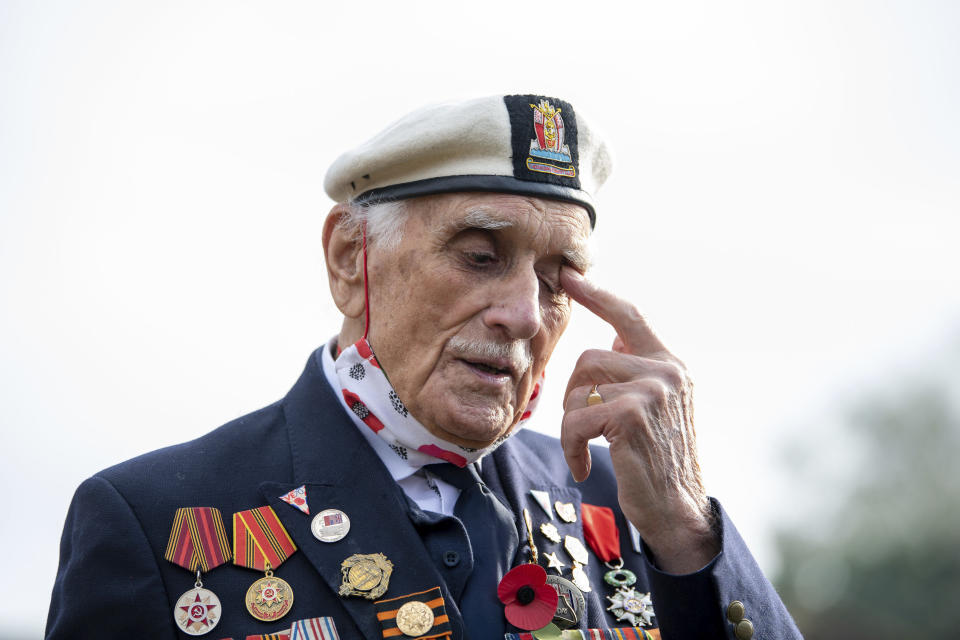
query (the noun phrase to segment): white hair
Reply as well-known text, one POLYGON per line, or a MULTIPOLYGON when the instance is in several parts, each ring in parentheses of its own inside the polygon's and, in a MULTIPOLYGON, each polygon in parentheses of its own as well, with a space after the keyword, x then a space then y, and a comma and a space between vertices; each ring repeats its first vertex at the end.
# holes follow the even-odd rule
POLYGON ((368 244, 372 246, 376 245, 390 249, 397 247, 402 239, 408 208, 403 201, 374 202, 360 203, 351 202, 347 204, 347 211, 338 224, 343 228, 353 237, 359 239, 362 235, 362 230, 365 223, 368 244))

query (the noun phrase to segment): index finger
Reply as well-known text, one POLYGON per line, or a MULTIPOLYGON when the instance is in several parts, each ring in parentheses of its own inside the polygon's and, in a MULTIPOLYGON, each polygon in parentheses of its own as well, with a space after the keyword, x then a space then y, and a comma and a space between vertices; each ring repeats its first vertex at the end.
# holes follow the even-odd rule
POLYGON ((628 352, 635 355, 645 356, 668 351, 656 335, 644 317, 633 304, 598 286, 575 270, 567 266, 562 266, 560 273, 560 284, 571 298, 585 307, 612 326, 628 352))

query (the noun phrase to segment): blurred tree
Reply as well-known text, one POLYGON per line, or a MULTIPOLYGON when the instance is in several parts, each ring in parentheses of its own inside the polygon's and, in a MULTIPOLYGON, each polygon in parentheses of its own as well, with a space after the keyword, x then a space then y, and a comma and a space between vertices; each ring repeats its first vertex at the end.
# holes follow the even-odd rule
POLYGON ((776 536, 781 565, 774 581, 807 640, 834 638, 883 640, 889 638, 960 639, 960 413, 947 374, 938 380, 915 383, 903 392, 879 392, 864 398, 858 409, 848 412, 841 435, 831 433, 806 448, 807 464, 801 465, 831 485, 808 508, 799 508, 791 527, 776 536), (845 469, 828 470, 816 465, 823 447, 836 446, 849 447, 845 469))

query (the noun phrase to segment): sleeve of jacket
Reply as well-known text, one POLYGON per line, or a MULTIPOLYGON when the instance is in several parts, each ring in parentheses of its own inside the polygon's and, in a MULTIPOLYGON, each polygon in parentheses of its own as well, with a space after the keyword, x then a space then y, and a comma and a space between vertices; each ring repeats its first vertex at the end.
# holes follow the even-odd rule
POLYGON ((696 573, 684 575, 668 574, 656 568, 649 548, 643 545, 645 568, 649 579, 656 616, 664 639, 725 638, 732 640, 788 640, 803 638, 773 587, 763 574, 734 525, 717 501, 712 500, 722 544, 720 553, 706 566, 696 573))
POLYGON ((76 492, 68 512, 61 542, 59 567, 53 590, 45 637, 49 640, 117 637, 177 638, 167 593, 161 577, 157 561, 139 521, 128 503, 112 484, 102 477, 95 476, 83 482, 76 492))

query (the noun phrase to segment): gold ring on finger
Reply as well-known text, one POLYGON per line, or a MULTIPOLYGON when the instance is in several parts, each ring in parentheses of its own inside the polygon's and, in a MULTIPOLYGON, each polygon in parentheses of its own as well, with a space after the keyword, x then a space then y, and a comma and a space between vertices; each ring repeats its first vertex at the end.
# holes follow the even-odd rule
POLYGON ((599 384, 594 384, 591 390, 586 399, 587 406, 592 406, 600 404, 604 402, 603 398, 598 391, 599 384))

